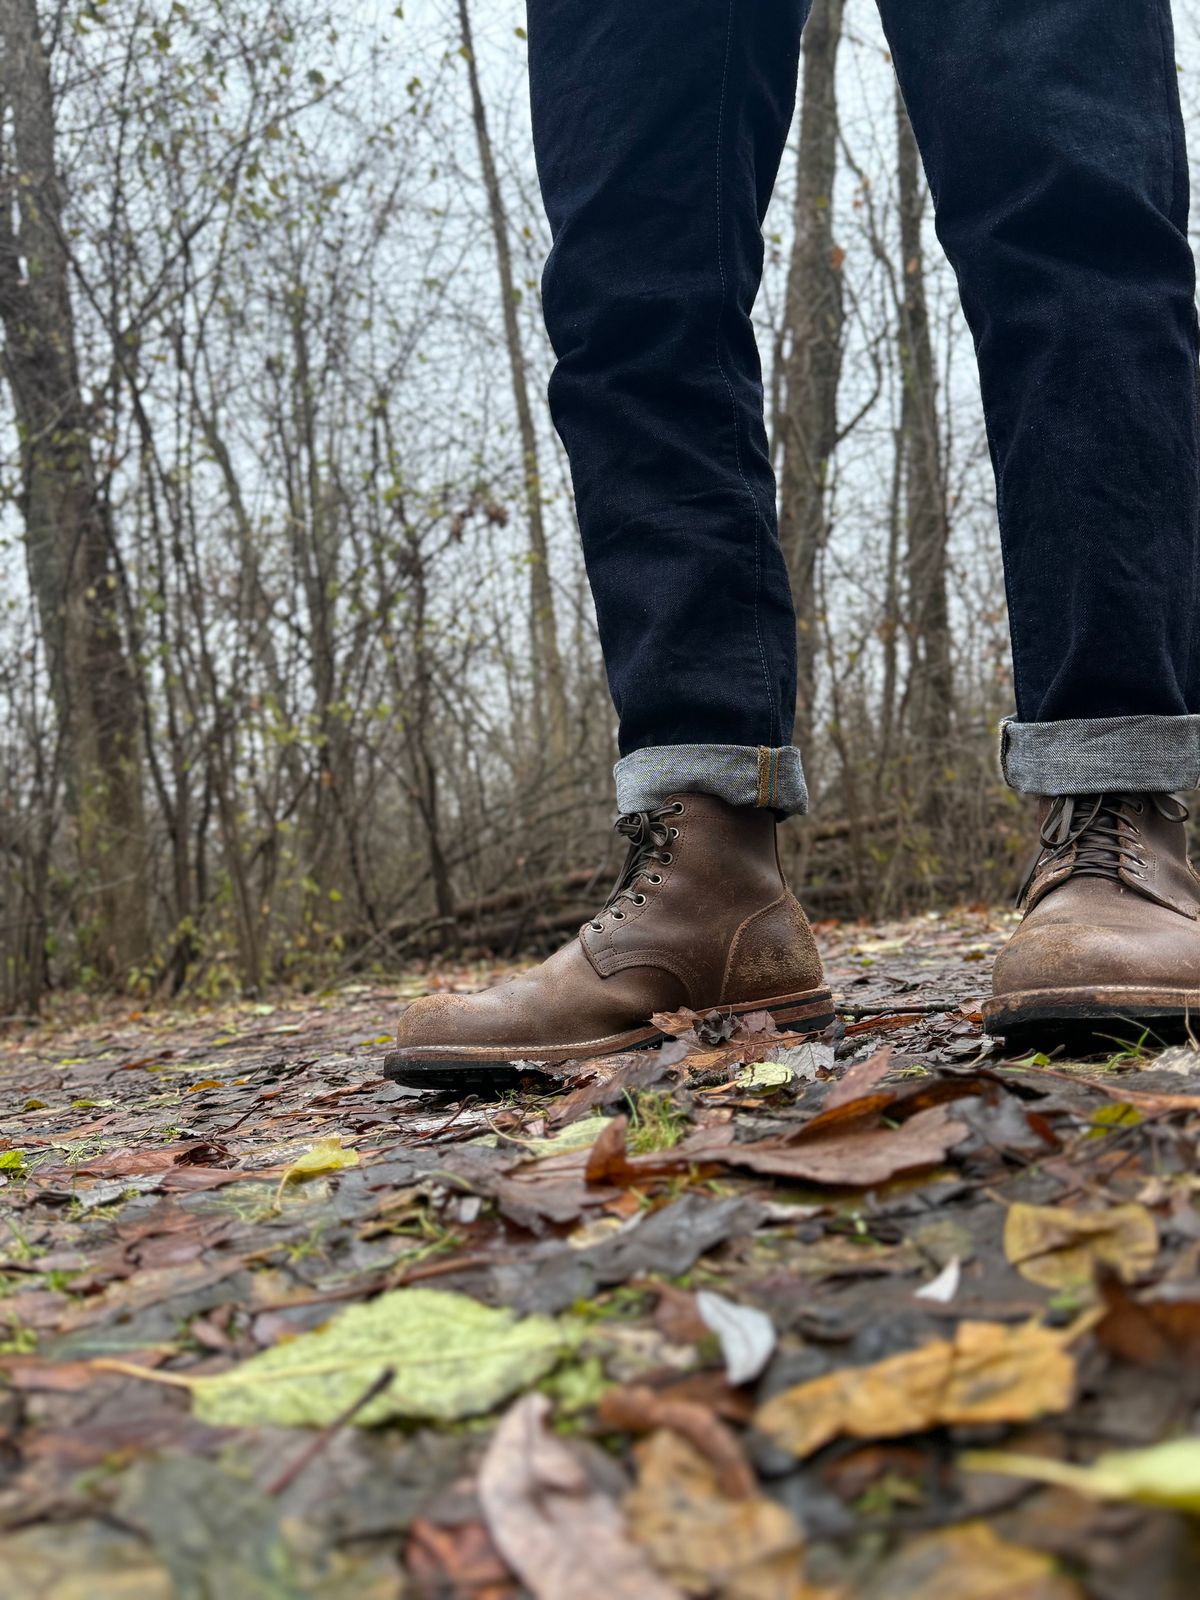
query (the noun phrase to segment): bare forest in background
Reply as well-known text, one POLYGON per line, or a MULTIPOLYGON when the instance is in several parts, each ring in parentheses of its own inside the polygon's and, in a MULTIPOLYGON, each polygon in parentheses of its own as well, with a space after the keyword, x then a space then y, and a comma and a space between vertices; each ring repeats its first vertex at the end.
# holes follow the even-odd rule
MULTIPOLYGON (((544 948, 590 915, 616 864, 611 777, 615 730, 573 520, 566 464, 543 403, 550 362, 537 288, 547 241, 528 139, 522 11, 508 0, 412 0, 404 6, 309 0, 0 0, 0 1013, 33 1014, 49 990, 91 984, 156 997, 258 989, 279 979, 308 985, 422 959, 544 948)), ((767 270, 756 313, 785 549, 796 591, 802 688, 796 735, 805 750, 814 814, 783 830, 789 873, 815 917, 869 915, 1009 896, 1029 841, 1025 809, 998 782, 995 725, 1012 708, 1004 604, 990 472, 969 341, 938 246, 921 166, 870 0, 816 0, 805 43, 796 125, 767 227, 767 270)), ((1179 14, 1180 57, 1191 60, 1191 17, 1179 14)))

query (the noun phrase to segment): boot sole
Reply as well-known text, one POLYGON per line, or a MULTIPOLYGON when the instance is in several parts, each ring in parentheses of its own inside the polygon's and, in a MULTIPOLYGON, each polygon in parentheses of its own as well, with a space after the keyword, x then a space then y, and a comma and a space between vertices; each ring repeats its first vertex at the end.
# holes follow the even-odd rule
MULTIPOLYGON (((669 1037, 650 1025, 588 1041, 556 1046, 501 1047, 448 1045, 416 1046, 388 1053, 384 1061, 384 1077, 412 1088, 497 1091, 517 1087, 530 1078, 551 1079, 549 1074, 538 1071, 539 1066, 589 1060, 657 1045, 669 1037)), ((766 1010, 781 1031, 821 1032, 835 1020, 831 991, 826 987, 779 997, 715 1008, 721 1015, 734 1017, 766 1010)))
POLYGON ((1024 1036, 1035 1031, 1099 1035, 1101 1025, 1110 1027, 1124 1023, 1135 1029, 1141 1025, 1183 1033, 1190 1025, 1200 1030, 1200 989, 1162 988, 1116 985, 1020 991, 990 998, 982 1003, 983 1030, 993 1036, 1024 1036))

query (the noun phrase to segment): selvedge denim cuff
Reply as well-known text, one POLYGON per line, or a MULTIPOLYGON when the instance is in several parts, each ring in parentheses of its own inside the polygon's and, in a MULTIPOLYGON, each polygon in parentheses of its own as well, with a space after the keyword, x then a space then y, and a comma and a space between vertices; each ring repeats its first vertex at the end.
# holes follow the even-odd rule
POLYGON ((808 794, 799 750, 793 747, 682 744, 644 747, 620 759, 614 767, 618 809, 623 813, 655 809, 675 794, 697 792, 716 796, 731 805, 770 808, 782 815, 802 814, 808 811, 808 794))
POLYGON ((1041 795, 1088 794, 1122 791, 1139 793, 1190 790, 1200 787, 1200 715, 1136 716, 1034 723, 1005 719, 1000 724, 1000 763, 1005 782, 1017 792, 1041 795))

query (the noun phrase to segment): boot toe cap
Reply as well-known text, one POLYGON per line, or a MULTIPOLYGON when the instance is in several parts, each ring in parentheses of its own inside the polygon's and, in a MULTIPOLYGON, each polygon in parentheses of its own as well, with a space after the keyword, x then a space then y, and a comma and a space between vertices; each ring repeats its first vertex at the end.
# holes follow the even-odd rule
POLYGON ((996 959, 993 977, 993 993, 998 996, 1021 992, 1083 988, 1200 988, 1200 930, 1186 929, 1187 936, 1181 939, 1177 930, 1115 925, 1056 923, 1021 929, 996 959))
POLYGON ((494 1035, 496 1018, 492 1006, 480 1007, 480 994, 429 994, 412 1001, 400 1017, 396 1031, 396 1041, 401 1050, 432 1047, 476 1042, 474 1037, 478 1031, 477 1023, 481 1009, 487 1013, 488 1021, 484 1026, 494 1035))

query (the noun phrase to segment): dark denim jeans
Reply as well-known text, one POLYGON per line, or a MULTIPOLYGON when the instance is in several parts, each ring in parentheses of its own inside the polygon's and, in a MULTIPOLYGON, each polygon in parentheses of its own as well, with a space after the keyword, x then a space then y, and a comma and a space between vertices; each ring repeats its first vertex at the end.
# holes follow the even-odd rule
MULTIPOLYGON (((976 346, 998 501, 1013 643, 1017 718, 1005 724, 1005 768, 1014 786, 1039 792, 1192 787, 1200 781, 1200 522, 1195 274, 1187 237, 1188 178, 1168 0, 879 0, 884 24, 934 196, 938 235, 953 265, 976 346)), ((539 173, 554 240, 544 277, 545 317, 558 360, 550 388, 552 415, 570 456, 584 549, 620 731, 619 802, 628 809, 689 786, 790 811, 805 807, 799 758, 790 748, 795 700, 794 617, 775 521, 775 489, 764 432, 760 367, 749 319, 762 268, 761 226, 789 128, 807 0, 528 0, 532 112, 539 173)))

